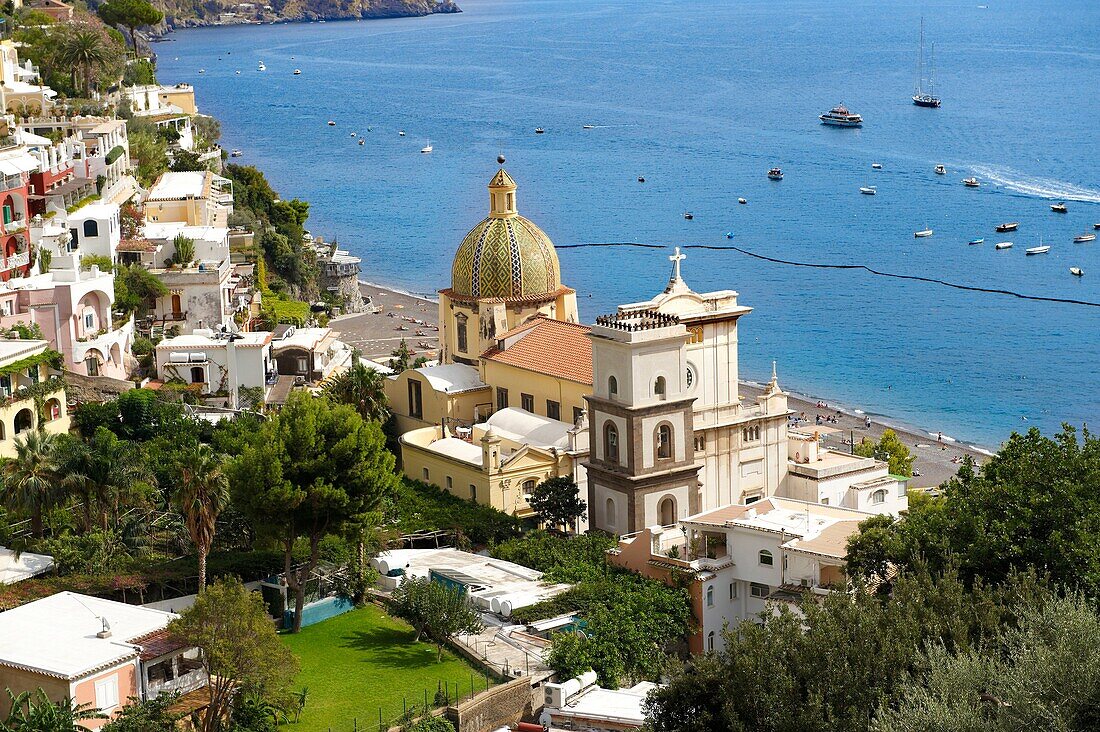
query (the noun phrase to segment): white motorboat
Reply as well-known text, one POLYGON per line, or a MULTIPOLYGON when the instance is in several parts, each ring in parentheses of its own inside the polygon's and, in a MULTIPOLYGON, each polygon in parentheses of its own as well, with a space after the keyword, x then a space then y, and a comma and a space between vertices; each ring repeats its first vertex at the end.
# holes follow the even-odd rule
POLYGON ((243 153, 240 149, 235 149, 231 151, 230 156, 234 158, 242 157, 243 153))
POLYGON ((883 167, 881 163, 872 163, 871 165, 872 169, 879 170, 883 167))
POLYGON ((294 69, 293 74, 294 75, 301 75, 301 73, 302 73, 300 69, 294 69))
POLYGON ((971 240, 967 243, 970 245, 980 245, 984 243, 984 238, 976 238, 978 239, 971 240))
POLYGON ((1009 249, 1013 247, 1013 242, 1007 241, 1003 241, 1005 242, 1000 242, 995 245, 995 250, 1002 250, 1009 249))
POLYGON ((1081 268, 1077 267, 1070 267, 1070 273, 1075 276, 1079 277, 1083 276, 1084 272, 1081 268))
POLYGON ((1059 202, 1061 203, 1051 204, 1050 208, 1053 212, 1062 213, 1067 213, 1068 209, 1065 203, 1059 202))
POLYGON ((328 126, 336 126, 336 122, 333 120, 329 120, 327 123, 328 126))
POLYGON ((924 238, 931 237, 934 233, 931 228, 926 229, 914 232, 914 238, 924 238))
POLYGON ((742 197, 743 198, 738 198, 738 204, 745 205, 743 204, 747 204, 747 200, 746 199, 742 197))
POLYGON ((1097 237, 1095 233, 1084 233, 1074 237, 1073 241, 1076 243, 1083 243, 1088 242, 1095 241, 1097 237))
POLYGON ((974 177, 964 178, 963 182, 966 187, 976 188, 980 187, 980 181, 974 177))
POLYGON ((1049 245, 1042 245, 1040 246, 1032 247, 1025 250, 1026 255, 1030 256, 1033 255, 1043 254, 1049 252, 1051 248, 1049 245))
POLYGON ((583 129, 587 130, 594 129, 594 125, 588 124, 582 126, 582 130, 583 129))
POLYGON ((769 180, 778 181, 783 179, 783 173, 779 167, 774 167, 767 172, 767 176, 769 180))
POLYGON ((434 149, 429 139, 425 146, 419 151, 424 154, 431 153, 434 149))
POLYGON ((938 175, 946 175, 946 169, 944 165, 939 164, 934 167, 934 173, 938 175))
POLYGON ((848 127, 861 127, 863 122, 861 115, 849 111, 842 103, 829 111, 819 116, 819 118, 823 124, 831 126, 848 127))
POLYGON ((399 132, 399 136, 405 136, 406 134, 404 130, 400 130, 399 132))
POLYGON ((258 65, 258 71, 266 71, 266 66, 263 61, 260 61, 258 65))
POLYGON ((876 195, 876 187, 872 186, 867 187, 860 187, 860 193, 866 195, 876 195))

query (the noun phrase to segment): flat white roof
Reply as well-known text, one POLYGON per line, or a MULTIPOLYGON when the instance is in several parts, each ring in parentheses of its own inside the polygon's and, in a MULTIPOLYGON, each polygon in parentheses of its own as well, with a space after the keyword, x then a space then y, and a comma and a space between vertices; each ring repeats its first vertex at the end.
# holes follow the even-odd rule
POLYGON ((457 393, 488 386, 481 382, 477 367, 454 363, 450 364, 422 367, 414 370, 427 380, 429 385, 434 391, 446 393, 457 393))
POLYGON ((146 238, 152 240, 171 240, 180 234, 195 240, 222 243, 227 241, 229 231, 228 227, 198 226, 189 226, 182 222, 154 222, 145 224, 142 231, 146 238))
POLYGON ((110 218, 118 213, 119 209, 119 205, 112 203, 104 203, 103 202, 86 204, 72 214, 68 214, 68 220, 82 221, 89 219, 103 219, 110 218))
POLYGON ((147 200, 170 200, 191 197, 198 198, 203 196, 205 178, 207 174, 205 171, 188 171, 184 172, 167 172, 163 173, 149 193, 147 200))
MULTIPOLYGON (((164 350, 194 348, 198 347, 205 348, 220 348, 226 346, 230 340, 226 338, 216 339, 210 336, 192 333, 162 340, 155 348, 164 350)), ((241 333, 237 334, 236 345, 263 345, 267 343, 271 336, 270 332, 261 331, 241 333)))
POLYGON ((646 697, 657 685, 650 682, 641 682, 635 686, 624 689, 607 689, 597 686, 592 686, 570 697, 565 707, 550 710, 551 718, 577 718, 634 724, 640 727, 646 720, 643 705, 646 697))
POLYGON ((6 340, 0 340, 0 363, 10 360, 24 358, 30 355, 41 352, 49 345, 48 341, 42 340, 6 340))
POLYGON ((6 585, 16 583, 47 571, 54 566, 54 561, 52 556, 23 552, 18 554, 11 549, 0 547, 0 584, 6 585))
POLYGON ((0 614, 0 664, 27 669, 61 678, 72 679, 118 663, 136 655, 139 650, 129 641, 165 627, 177 615, 170 613, 69 592, 61 592, 0 614), (107 638, 98 638, 96 634, 103 630, 105 619, 112 634, 107 638))
POLYGON ((503 438, 522 443, 539 447, 556 447, 565 449, 569 447, 569 433, 573 425, 535 414, 519 408, 509 407, 493 413, 482 426, 491 426, 495 434, 503 438))
POLYGON ((425 449, 478 466, 482 466, 483 453, 481 448, 459 438, 444 438, 428 444, 425 449))

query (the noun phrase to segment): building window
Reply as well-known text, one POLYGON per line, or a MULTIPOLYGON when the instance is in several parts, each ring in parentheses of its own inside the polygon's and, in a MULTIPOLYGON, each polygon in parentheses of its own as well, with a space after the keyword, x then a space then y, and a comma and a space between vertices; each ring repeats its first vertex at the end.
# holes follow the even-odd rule
POLYGON ((745 504, 748 505, 757 502, 761 500, 761 496, 758 494, 754 495, 748 496, 745 499, 745 504))
POLYGON ((420 418, 423 416, 422 394, 422 384, 417 380, 410 379, 408 382, 409 413, 411 417, 420 418))
POLYGON ((94 327, 95 322, 94 319, 94 311, 87 311, 84 315, 84 327, 85 331, 91 331, 94 327))
POLYGON ((658 508, 659 521, 662 526, 673 526, 676 522, 676 502, 671 496, 667 496, 660 501, 658 508))
POLYGON ((824 497, 822 498, 821 499, 821 504, 826 506, 829 505, 829 499, 828 497, 824 497))
POLYGON ((707 637, 708 651, 714 651, 715 637, 715 631, 710 631, 707 637))
POLYGON ((536 480, 530 479, 523 483, 521 489, 522 493, 522 497, 525 502, 529 502, 532 494, 537 484, 536 480))
POLYGON ((0 396, 7 397, 12 393, 11 375, 5 374, 0 376, 0 396))
POLYGON ((737 583, 729 583, 729 599, 733 600, 737 598, 737 583))
POLYGON ((688 328, 689 334, 689 343, 694 344, 703 342, 703 328, 700 326, 692 326, 688 328))
POLYGON ((690 389, 693 385, 695 380, 695 373, 693 368, 689 365, 685 371, 685 384, 686 388, 690 389))
POLYGON ((90 219, 83 222, 83 237, 98 237, 99 233, 98 224, 95 220, 90 219))
POLYGON ((608 391, 609 395, 613 397, 617 395, 617 380, 615 376, 610 376, 608 380, 608 391))
POLYGON ((706 594, 706 603, 707 607, 714 607, 714 596, 713 585, 707 587, 706 594))
POLYGON ((672 428, 666 424, 662 424, 658 426, 656 433, 656 455, 658 460, 667 460, 672 458, 672 428))
POLYGON ((551 400, 546 400, 546 415, 548 418, 560 421, 560 411, 561 407, 559 402, 551 400))
POLYGON ((615 504, 613 498, 607 498, 605 505, 605 520, 607 528, 613 528, 615 525, 615 504))
POLYGON ((880 489, 873 492, 871 498, 872 504, 881 504, 885 503, 886 499, 886 492, 884 489, 880 489))
POLYGON ((774 560, 773 556, 771 552, 767 550, 761 550, 759 553, 759 564, 766 566, 773 566, 774 560))
POLYGON ((108 712, 118 706, 119 702, 117 675, 112 675, 95 683, 95 692, 96 706, 100 712, 108 712))
POLYGON ((470 487, 470 501, 477 503, 477 488, 475 484, 470 484, 469 489, 470 487))
POLYGON ((430 482, 430 476, 429 469, 426 467, 422 469, 423 480, 426 482, 430 482))
POLYGON ((744 427, 742 433, 743 442, 754 442, 760 440, 760 429, 759 425, 744 427))
POLYGON ((34 415, 30 409, 24 408, 17 413, 14 420, 14 432, 17 435, 34 428, 34 415))
POLYGON ((575 425, 580 422, 584 412, 583 408, 579 407, 573 407, 573 424, 575 425))
POLYGON ((299 357, 297 360, 297 370, 299 374, 304 375, 308 375, 309 372, 307 358, 305 357, 299 357))
POLYGON ((500 410, 508 408, 509 404, 508 389, 497 387, 497 409, 500 410))
POLYGON ((701 434, 694 437, 694 449, 698 452, 705 451, 706 447, 706 439, 705 435, 701 434))
POLYGON ((45 402, 46 419, 49 421, 53 421, 59 419, 62 415, 61 405, 57 399, 51 399, 45 402))
POLYGON ((98 359, 94 356, 88 356, 84 362, 86 370, 86 374, 89 376, 99 376, 99 364, 98 359))
POLYGON ((445 481, 447 490, 450 491, 453 489, 453 481, 451 476, 446 476, 445 481))
POLYGON ((654 394, 659 398, 663 399, 666 395, 666 380, 664 376, 658 376, 654 384, 654 394))
POLYGON ((617 428, 613 422, 607 421, 604 427, 604 457, 607 462, 619 463, 619 439, 617 428))
POLYGON ((521 408, 529 412, 534 412, 534 399, 532 394, 521 393, 521 408))
POLYGON ((770 589, 768 585, 766 585, 755 583, 750 583, 750 593, 753 598, 765 598, 770 593, 770 589))
POLYGON ((190 369, 191 379, 192 384, 205 383, 205 372, 202 366, 195 366, 190 369))
POLYGON ((456 318, 456 331, 457 349, 459 352, 466 353, 468 349, 467 336, 467 316, 460 313, 456 318))

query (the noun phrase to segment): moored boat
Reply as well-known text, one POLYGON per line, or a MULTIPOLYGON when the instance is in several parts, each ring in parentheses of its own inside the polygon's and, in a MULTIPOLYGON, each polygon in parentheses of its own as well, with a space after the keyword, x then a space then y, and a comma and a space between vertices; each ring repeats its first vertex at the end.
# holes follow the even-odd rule
POLYGON ((684 212, 682 217, 686 220, 693 220, 693 214, 690 212, 684 212))
POLYGON ((1043 245, 1039 246, 1033 247, 1026 249, 1026 255, 1030 256, 1033 255, 1043 254, 1049 252, 1051 248, 1049 245, 1043 245))
POLYGON ((738 198, 738 203, 742 205, 747 204, 747 200, 744 198, 738 198))
POLYGON ((931 237, 934 233, 932 229, 928 228, 927 229, 921 230, 914 232, 914 238, 924 238, 931 237))
POLYGON ((780 168, 776 167, 772 167, 767 173, 767 177, 771 180, 777 181, 783 179, 783 173, 780 168))
POLYGON ((1075 276, 1079 277, 1083 276, 1084 272, 1081 268, 1077 267, 1070 267, 1070 273, 1075 276))
POLYGON ((852 112, 846 108, 843 104, 839 104, 828 112, 820 115, 819 118, 823 124, 831 126, 850 127, 861 127, 863 122, 862 116, 852 112))
POLYGON ((979 238, 977 239, 971 240, 967 243, 970 245, 980 245, 984 243, 984 238, 979 238))
POLYGON ((883 167, 881 163, 876 163, 871 164, 872 169, 879 170, 883 167))
POLYGON ((866 195, 876 195, 876 187, 872 186, 867 187, 860 187, 860 193, 866 195))
POLYGON ((963 180, 964 185, 967 187, 977 188, 980 187, 980 182, 977 178, 973 177, 968 177, 963 180))
POLYGON ((419 152, 426 154, 432 152, 434 148, 429 140, 425 146, 419 152))
POLYGON ((946 175, 946 169, 944 165, 939 164, 934 167, 934 173, 938 175, 946 175))
POLYGON ((302 73, 300 69, 294 69, 293 74, 294 75, 301 75, 301 73, 302 73))
POLYGON ((336 126, 336 122, 333 120, 329 120, 327 124, 329 125, 327 126, 336 126))
POLYGON ((1053 212, 1062 213, 1067 213, 1068 210, 1066 204, 1063 202, 1058 202, 1060 203, 1051 204, 1050 207, 1053 212))
POLYGON ((920 25, 920 37, 918 61, 918 76, 916 90, 911 99, 916 106, 928 108, 939 108, 942 101, 934 95, 934 44, 932 44, 929 65, 928 88, 926 92, 923 86, 924 78, 923 70, 924 66, 924 59, 923 55, 924 47, 923 16, 920 25))
POLYGON ((1004 241, 1005 242, 1000 242, 995 245, 995 250, 1003 250, 1012 248, 1014 242, 1004 241))
POLYGON ((537 134, 544 134, 545 130, 544 129, 540 127, 536 127, 534 131, 536 135, 537 134))
POLYGON ((231 151, 230 156, 234 158, 242 157, 243 153, 240 149, 235 149, 231 151))
POLYGON ((1015 231, 1018 229, 1019 223, 1017 222, 1008 222, 997 225, 995 230, 1002 233, 1005 232, 1015 231))
POLYGON ((1096 240, 1096 234, 1090 233, 1084 233, 1074 237, 1073 241, 1076 243, 1081 243, 1090 242, 1096 240))

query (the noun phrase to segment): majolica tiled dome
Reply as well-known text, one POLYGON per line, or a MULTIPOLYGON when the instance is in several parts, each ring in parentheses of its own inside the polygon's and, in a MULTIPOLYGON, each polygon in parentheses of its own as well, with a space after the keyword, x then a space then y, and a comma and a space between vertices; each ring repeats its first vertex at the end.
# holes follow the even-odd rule
POLYGON ((559 261, 550 238, 531 221, 518 215, 515 205, 515 183, 502 168, 489 185, 491 196, 491 214, 466 235, 455 256, 452 269, 452 292, 469 297, 515 299, 536 297, 557 292, 561 286, 559 261))

